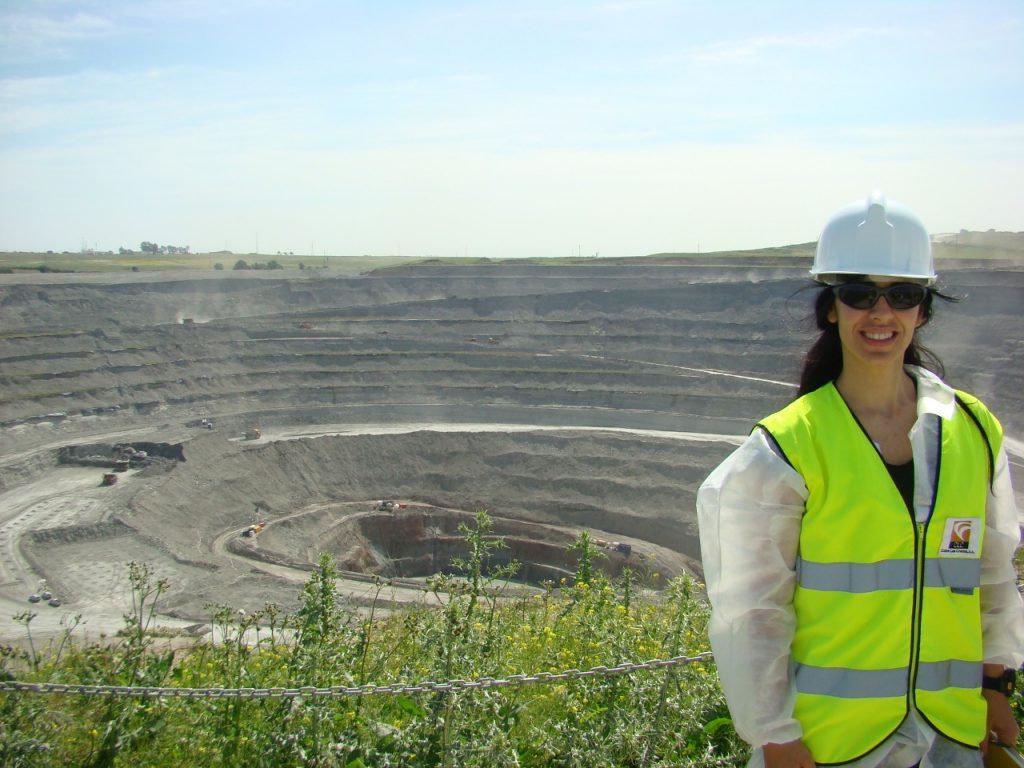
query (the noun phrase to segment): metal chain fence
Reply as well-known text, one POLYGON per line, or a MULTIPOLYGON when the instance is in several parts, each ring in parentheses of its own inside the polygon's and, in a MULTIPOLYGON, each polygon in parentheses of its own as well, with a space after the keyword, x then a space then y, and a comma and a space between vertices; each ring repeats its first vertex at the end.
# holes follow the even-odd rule
POLYGON ((676 656, 665 660, 657 659, 636 663, 625 663, 615 666, 596 666, 586 670, 570 669, 557 673, 514 674, 501 678, 484 677, 473 680, 456 679, 444 682, 425 681, 412 684, 397 683, 386 685, 367 684, 358 686, 347 686, 283 688, 185 688, 43 683, 31 683, 15 681, 0 681, 0 692, 13 692, 142 698, 173 698, 246 699, 361 696, 448 691, 467 689, 483 689, 628 674, 636 671, 666 668, 690 663, 710 661, 713 657, 711 652, 704 652, 694 656, 676 656))

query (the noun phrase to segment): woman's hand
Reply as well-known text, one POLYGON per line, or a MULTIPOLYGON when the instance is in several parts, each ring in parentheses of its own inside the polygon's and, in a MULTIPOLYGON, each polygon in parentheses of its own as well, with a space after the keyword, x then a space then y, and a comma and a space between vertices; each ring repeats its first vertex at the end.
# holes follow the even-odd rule
POLYGON ((988 704, 987 715, 987 736, 980 746, 983 754, 987 754, 989 737, 994 735, 995 739, 1000 743, 1008 745, 1015 745, 1020 735, 1020 729, 1013 714, 1009 699, 1001 693, 991 690, 983 689, 983 694, 988 704))
POLYGON ((796 740, 780 744, 769 743, 762 746, 766 768, 815 768, 815 763, 810 752, 801 740, 796 740))

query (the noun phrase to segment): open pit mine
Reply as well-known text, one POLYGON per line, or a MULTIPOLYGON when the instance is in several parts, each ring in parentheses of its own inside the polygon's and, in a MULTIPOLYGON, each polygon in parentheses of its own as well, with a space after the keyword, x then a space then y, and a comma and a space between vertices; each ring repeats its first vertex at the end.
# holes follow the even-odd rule
MULTIPOLYGON (((698 484, 762 417, 791 399, 802 353, 813 335, 805 258, 593 260, 561 266, 512 261, 463 265, 423 263, 350 276, 330 271, 0 275, 0 640, 25 634, 13 617, 31 607, 34 633, 57 632, 68 615, 81 615, 83 632, 97 634, 118 629, 129 600, 127 562, 144 562, 169 585, 158 606, 162 624, 204 632, 216 604, 250 612, 272 602, 290 611, 321 552, 331 553, 344 573, 337 590, 354 606, 430 600, 425 581, 463 555, 460 527, 486 509, 507 546, 497 558, 522 563, 516 590, 572 578, 576 561, 569 548, 584 530, 605 555, 598 564, 614 575, 629 567, 654 591, 680 572, 701 575, 694 506, 698 484)), ((1008 261, 939 263, 946 291, 966 298, 957 304, 940 302, 924 341, 944 360, 948 381, 983 398, 1004 423, 1020 501, 1024 426, 1024 267, 1008 261)))

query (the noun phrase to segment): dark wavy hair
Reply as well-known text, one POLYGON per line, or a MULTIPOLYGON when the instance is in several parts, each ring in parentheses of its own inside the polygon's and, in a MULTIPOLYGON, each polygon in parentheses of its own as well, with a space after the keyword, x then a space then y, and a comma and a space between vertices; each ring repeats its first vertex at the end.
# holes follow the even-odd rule
MULTIPOLYGON (((814 321, 820 334, 805 355, 799 381, 797 398, 837 379, 842 370, 843 364, 842 350, 837 324, 829 321, 828 316, 835 306, 836 298, 832 285, 816 281, 818 289, 814 304, 814 321)), ((920 366, 930 370, 940 376, 944 376, 944 367, 938 356, 921 343, 916 331, 904 357, 904 363, 920 366)), ((930 287, 921 308, 922 322, 918 332, 933 316, 934 300, 937 297, 949 302, 959 301, 960 297, 950 296, 930 287)), ((867 276, 851 276, 847 281, 856 282, 865 280, 867 276)))

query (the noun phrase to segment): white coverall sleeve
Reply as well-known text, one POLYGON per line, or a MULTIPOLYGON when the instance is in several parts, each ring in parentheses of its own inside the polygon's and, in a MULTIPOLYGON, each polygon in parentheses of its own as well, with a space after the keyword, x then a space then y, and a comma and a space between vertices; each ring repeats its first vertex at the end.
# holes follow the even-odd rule
POLYGON ((1011 484, 1006 450, 1000 450, 996 457, 992 487, 988 498, 986 514, 986 527, 981 566, 981 597, 984 662, 1018 669, 1024 662, 1024 607, 1017 587, 1013 556, 1020 541, 1020 530, 1014 493, 1011 484))
POLYGON ((738 449, 711 473, 698 491, 697 510, 705 580, 712 609, 709 634, 719 674, 737 733, 754 747, 802 738, 802 729, 793 716, 795 689, 790 668, 790 650, 795 628, 795 616, 792 603, 795 585, 795 564, 807 490, 803 478, 775 453, 763 431, 757 428, 738 449))

